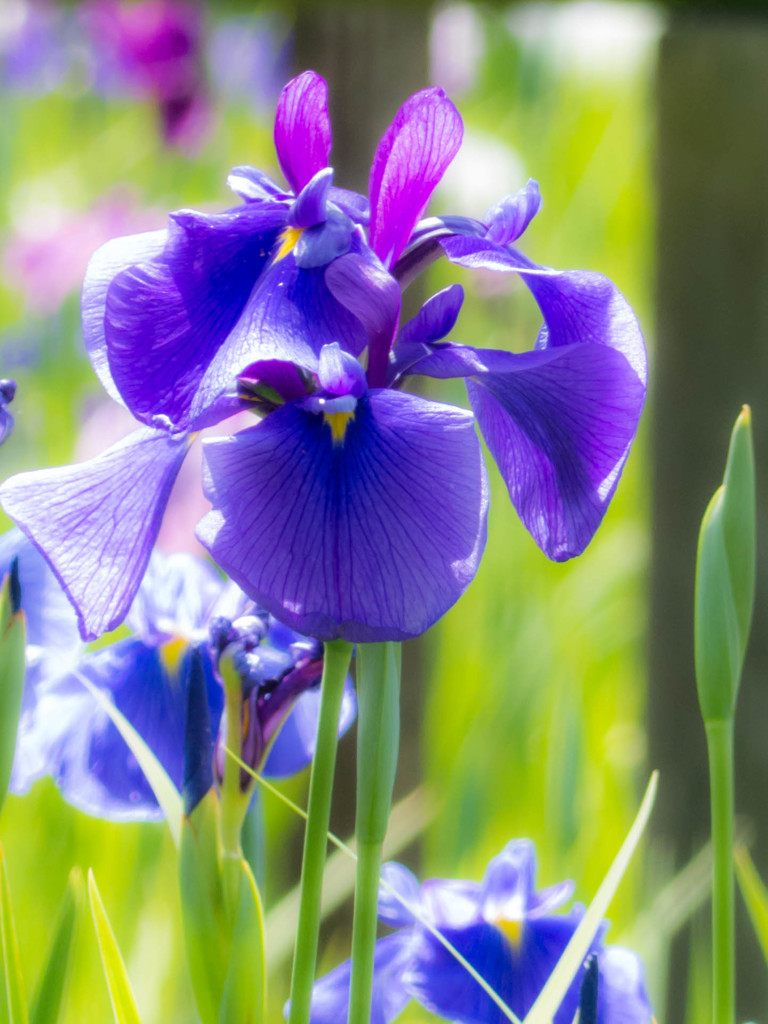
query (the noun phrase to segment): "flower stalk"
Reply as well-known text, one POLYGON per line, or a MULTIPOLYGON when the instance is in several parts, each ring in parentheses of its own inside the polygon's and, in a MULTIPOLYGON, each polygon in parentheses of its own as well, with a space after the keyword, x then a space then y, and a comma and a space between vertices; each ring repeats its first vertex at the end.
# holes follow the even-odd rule
POLYGON ((733 718, 723 721, 706 722, 706 729, 709 763, 713 859, 712 914, 713 942, 713 1020, 719 1024, 733 1024, 735 1000, 735 937, 734 916, 735 910, 733 849, 734 843, 734 763, 733 718))
POLYGON ((352 643, 338 640, 326 643, 321 691, 321 703, 315 756, 312 765, 301 877, 301 898, 292 976, 289 1024, 308 1024, 317 955, 322 887, 338 736, 338 725, 345 682, 352 655, 352 643))
POLYGON ((723 482, 711 500, 703 518, 699 538, 696 573, 695 612, 695 656, 698 696, 708 744, 713 859, 712 916, 713 980, 713 1021, 717 1024, 733 1024, 735 1019, 734 830, 734 716, 752 617, 755 589, 756 533, 755 476, 750 409, 745 405, 733 430, 723 482))
POLYGON ((370 1022, 382 848, 389 817, 399 749, 399 718, 401 655, 400 645, 393 643, 360 645, 357 658, 358 720, 356 840, 358 858, 357 862, 352 945, 352 960, 349 1003, 349 1024, 366 1024, 370 1022))

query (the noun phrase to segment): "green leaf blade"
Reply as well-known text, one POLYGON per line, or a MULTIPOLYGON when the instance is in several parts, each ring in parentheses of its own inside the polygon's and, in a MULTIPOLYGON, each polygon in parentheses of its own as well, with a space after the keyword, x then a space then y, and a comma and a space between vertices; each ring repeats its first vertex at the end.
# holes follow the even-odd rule
POLYGON ((734 855, 737 877, 740 889, 746 905, 758 940, 768 966, 768 892, 754 865, 749 853, 745 847, 737 845, 734 855))
POLYGON ((66 890, 53 940, 37 986, 30 1010, 30 1024, 58 1024, 65 995, 71 956, 73 939, 82 901, 82 875, 76 868, 72 873, 66 890))
POLYGON ((5 1018, 9 1024, 28 1024, 28 1015, 22 975, 6 864, 4 852, 0 845, 0 930, 2 941, 4 986, 6 999, 5 1008, 8 1014, 5 1018))
POLYGON ((115 1024, 141 1024, 140 1018, 123 959, 121 954, 97 887, 93 872, 89 869, 88 878, 88 887, 92 916, 100 951, 105 978, 114 1014, 115 1024))
POLYGON ((219 1024, 263 1024, 266 1017, 266 975, 263 909, 257 886, 247 862, 242 858, 236 868, 240 876, 238 906, 234 923, 228 971, 219 1016, 219 1024))

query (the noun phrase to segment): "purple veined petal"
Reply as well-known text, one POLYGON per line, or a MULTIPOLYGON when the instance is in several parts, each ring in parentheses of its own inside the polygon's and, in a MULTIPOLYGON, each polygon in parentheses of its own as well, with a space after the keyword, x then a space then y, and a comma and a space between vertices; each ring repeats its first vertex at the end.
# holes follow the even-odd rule
POLYGON ((410 908, 420 908, 420 885, 414 874, 400 863, 388 862, 382 866, 381 873, 382 884, 379 889, 378 902, 378 918, 391 927, 411 927, 416 919, 410 908))
POLYGON ((142 580, 174 480, 190 444, 189 438, 142 427, 90 462, 19 474, 5 481, 0 488, 2 507, 44 555, 76 609, 81 636, 89 641, 116 627, 124 619, 142 580))
POLYGON ((467 381, 470 400, 484 438, 502 474, 518 514, 540 548, 549 558, 560 562, 583 552, 600 524, 615 491, 635 435, 646 390, 622 355, 602 345, 584 345, 561 350, 559 356, 538 368, 511 374, 489 374, 467 381))
POLYGON ((538 182, 530 178, 525 186, 516 193, 503 198, 485 214, 483 221, 488 225, 487 238, 494 243, 507 246, 521 236, 541 208, 542 202, 538 182))
POLYGON ((466 237, 453 237, 442 241, 442 247, 451 261, 469 268, 519 273, 534 296, 544 316, 545 325, 537 342, 537 348, 550 348, 589 342, 607 346, 622 353, 644 385, 647 381, 647 355, 641 330, 631 306, 612 282, 601 274, 588 271, 559 271, 535 265, 519 252, 482 239, 466 237))
POLYGON ((462 286, 454 283, 429 298, 420 309, 416 316, 406 323, 401 330, 398 337, 398 344, 421 343, 439 341, 450 333, 455 325, 463 303, 464 293, 462 286))
MULTIPOLYGON (((124 402, 139 420, 152 424, 158 415, 166 416, 175 427, 186 426, 219 395, 202 386, 212 362, 229 363, 229 382, 245 364, 238 361, 239 351, 228 361, 227 337, 241 315, 256 280, 267 263, 285 219, 285 208, 278 204, 249 204, 215 216, 184 210, 171 215, 167 243, 161 253, 117 273, 108 288, 104 323, 109 368, 124 402)), ((221 371, 216 380, 225 378, 221 371)))
POLYGON ((406 370, 440 378, 464 376, 478 424, 507 485, 511 500, 526 527, 548 558, 561 561, 582 553, 598 528, 616 488, 634 438, 645 399, 645 386, 620 351, 601 344, 583 343, 534 351, 518 355, 451 344, 437 344, 429 355, 406 370))
POLYGON ((125 404, 120 392, 113 380, 108 360, 105 326, 106 306, 108 290, 116 276, 138 264, 153 260, 162 255, 168 239, 167 229, 114 239, 104 244, 92 256, 87 268, 82 293, 82 318, 85 346, 94 369, 107 393, 117 402, 125 404))
POLYGON ((645 974, 642 962, 635 952, 617 946, 608 946, 598 955, 599 973, 598 1002, 598 1024, 651 1024, 654 1016, 645 985, 645 974))
POLYGON ((246 165, 242 165, 233 168, 227 178, 227 184, 231 191, 246 201, 260 201, 285 200, 292 201, 293 197, 277 184, 263 172, 255 168, 246 165))
POLYGON ((371 387, 378 387, 385 383, 389 353, 397 328, 401 305, 401 293, 399 285, 378 260, 361 254, 350 253, 334 261, 325 271, 325 280, 331 294, 361 322, 367 332, 369 347, 368 380, 371 387))
MULTIPOLYGON (((409 961, 410 933, 405 930, 378 940, 375 947, 373 989, 370 1024, 389 1024, 397 1018, 410 1000, 410 995, 401 981, 409 961)), ((348 1017, 348 1009, 351 969, 351 961, 346 961, 314 984, 309 1024, 346 1024, 348 1017)))
POLYGON ((322 416, 303 410, 299 403, 289 403, 234 437, 205 445, 205 486, 214 508, 198 525, 198 537, 217 562, 254 600, 298 631, 322 639, 345 638, 352 641, 399 640, 422 633, 458 599, 474 577, 485 543, 488 496, 486 475, 471 416, 463 411, 395 391, 369 391, 345 425, 343 439, 336 438, 322 416))
MULTIPOLYGON (((524 922, 515 947, 501 929, 484 921, 441 930, 458 951, 468 960, 520 1019, 526 1016, 565 949, 584 911, 575 908, 571 913, 524 922)), ((427 929, 417 923, 413 931, 412 957, 403 982, 415 999, 432 1012, 445 1019, 498 1024, 504 1024, 506 1018, 482 988, 427 929)), ((554 1018, 554 1024, 571 1024, 578 1008, 579 976, 574 981, 554 1018)), ((600 948, 602 941, 602 928, 592 945, 593 950, 600 948)))
POLYGON ((312 179, 304 186, 293 204, 288 217, 288 222, 292 227, 307 228, 320 223, 326 219, 327 202, 334 175, 333 168, 325 167, 314 175, 312 179))
POLYGON ((358 357, 369 341, 361 322, 333 296, 325 282, 325 268, 299 269, 292 252, 283 258, 269 266, 259 279, 238 322, 229 334, 226 349, 213 360, 200 387, 201 394, 217 394, 226 386, 231 374, 231 364, 239 362, 243 368, 258 360, 273 360, 291 362, 298 367, 311 371, 316 371, 319 354, 324 344, 339 342, 346 351, 358 357))
POLYGON ((431 88, 415 94, 403 104, 378 146, 370 174, 369 191, 371 206, 370 244, 372 249, 388 268, 394 264, 407 245, 412 231, 425 209, 433 191, 461 145, 464 128, 459 113, 441 89, 431 88))
POLYGON ((323 78, 313 71, 305 71, 287 84, 282 91, 278 102, 274 133, 274 140, 279 162, 284 176, 297 196, 315 174, 328 165, 331 147, 331 129, 328 111, 328 88, 323 78))
POLYGON ((536 860, 534 844, 529 840, 517 840, 508 844, 503 851, 491 860, 486 870, 481 887, 481 899, 483 916, 490 923, 495 923, 500 920, 523 921, 535 890, 536 860))
MULTIPOLYGON (((277 735, 267 755, 263 772, 266 777, 277 779, 287 778, 299 773, 311 763, 316 747, 320 700, 320 692, 318 687, 305 692, 298 700, 277 735)), ((354 688, 349 677, 346 681, 340 714, 338 734, 341 739, 355 720, 357 708, 354 688)))
POLYGON ((321 351, 317 374, 321 387, 332 394, 341 395, 351 395, 359 399, 367 391, 367 384, 365 372, 360 362, 348 353, 344 352, 339 343, 325 345, 321 351))

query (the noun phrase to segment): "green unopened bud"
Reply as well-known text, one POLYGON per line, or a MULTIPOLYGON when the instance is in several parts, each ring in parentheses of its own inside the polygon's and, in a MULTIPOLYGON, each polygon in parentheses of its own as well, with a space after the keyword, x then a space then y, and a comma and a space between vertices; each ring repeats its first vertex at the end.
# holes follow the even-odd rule
POLYGON ((729 720, 734 711, 752 617, 755 585, 756 541, 755 475, 750 410, 746 405, 737 419, 732 435, 723 484, 715 493, 703 517, 698 546, 695 600, 695 666, 700 706, 705 722, 729 720))

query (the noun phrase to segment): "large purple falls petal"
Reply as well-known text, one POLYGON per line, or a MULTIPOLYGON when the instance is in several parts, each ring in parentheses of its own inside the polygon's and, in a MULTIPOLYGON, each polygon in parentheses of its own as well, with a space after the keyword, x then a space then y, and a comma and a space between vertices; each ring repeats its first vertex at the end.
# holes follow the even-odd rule
POLYGON ((442 378, 466 376, 470 400, 484 438, 506 482, 511 499, 528 531, 549 558, 559 561, 581 554, 597 530, 616 488, 634 438, 645 397, 645 385, 622 353, 608 346, 586 342, 530 352, 518 355, 453 344, 434 345, 429 355, 412 365, 407 372, 442 378))
MULTIPOLYGON (((128 408, 138 419, 151 424, 159 414, 167 417, 176 426, 186 426, 217 397, 223 383, 245 367, 239 351, 233 352, 227 374, 221 367, 210 387, 203 386, 206 373, 215 359, 220 363, 227 354, 226 339, 239 318, 256 281, 269 260, 279 232, 285 223, 285 207, 275 203, 252 203, 218 215, 206 215, 187 210, 171 214, 167 242, 161 252, 116 274, 107 289, 104 321, 107 355, 113 380, 128 408)), ((93 303, 86 284, 84 306, 93 303)))
POLYGON ((4 509, 45 556, 75 608, 82 637, 89 641, 116 627, 124 618, 143 577, 173 483, 189 445, 188 437, 142 428, 89 462, 19 474, 5 481, 0 488, 0 500, 4 509))
POLYGON ((458 599, 473 578, 485 544, 488 496, 486 476, 471 414, 398 392, 381 390, 362 398, 339 444, 322 418, 293 402, 271 414, 261 423, 231 438, 205 444, 206 488, 214 507, 198 526, 198 536, 219 564, 254 599, 293 628, 321 639, 345 638, 352 641, 400 640, 423 633, 458 599))

